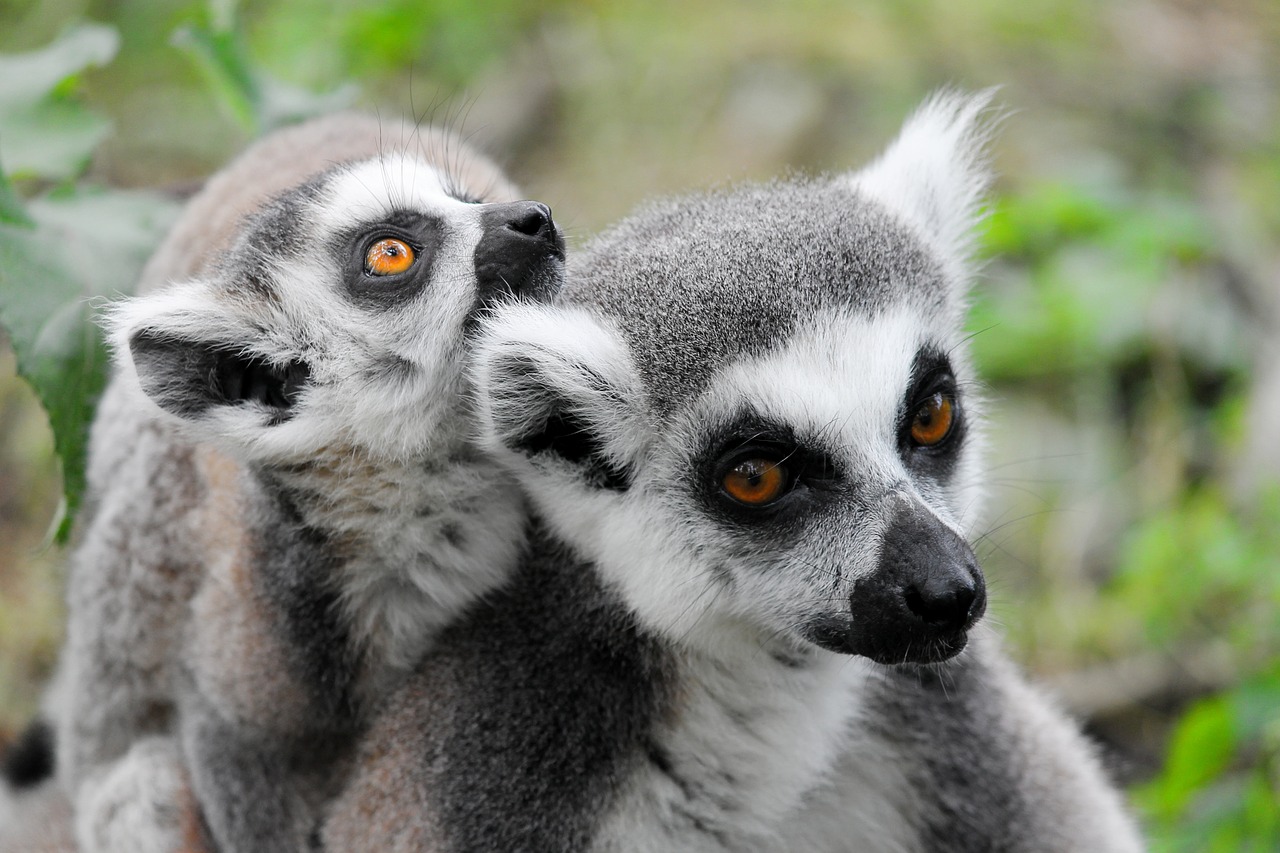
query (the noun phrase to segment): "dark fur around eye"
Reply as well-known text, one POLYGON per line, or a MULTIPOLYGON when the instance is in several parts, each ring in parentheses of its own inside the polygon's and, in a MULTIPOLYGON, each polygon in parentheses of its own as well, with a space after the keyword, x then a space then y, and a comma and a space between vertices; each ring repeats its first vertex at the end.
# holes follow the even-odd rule
POLYGON ((691 468, 696 490, 709 510, 730 523, 756 528, 793 525, 795 515, 806 515, 808 506, 825 492, 838 487, 839 477, 829 454, 822 451, 817 443, 803 441, 788 427, 749 416, 737 420, 709 440, 691 468), (723 487, 724 478, 738 466, 755 459, 776 462, 783 470, 786 481, 779 497, 757 506, 750 505, 734 499, 723 487))
POLYGON ((911 383, 904 397, 899 416, 898 433, 899 453, 910 468, 925 476, 940 480, 949 478, 955 466, 958 454, 967 432, 964 408, 951 365, 945 354, 933 349, 922 349, 917 355, 913 366, 911 383), (940 395, 951 402, 952 426, 944 438, 932 445, 921 445, 912 439, 912 426, 916 417, 935 395, 940 395))
POLYGON ((344 270, 345 291, 350 298, 359 303, 388 307, 411 300, 429 286, 435 267, 434 261, 445 239, 446 225, 440 218, 408 210, 391 212, 384 220, 365 223, 340 235, 337 240, 336 251, 344 270), (371 275, 366 268, 366 256, 373 245, 388 237, 407 243, 417 256, 416 261, 404 272, 391 275, 371 275))

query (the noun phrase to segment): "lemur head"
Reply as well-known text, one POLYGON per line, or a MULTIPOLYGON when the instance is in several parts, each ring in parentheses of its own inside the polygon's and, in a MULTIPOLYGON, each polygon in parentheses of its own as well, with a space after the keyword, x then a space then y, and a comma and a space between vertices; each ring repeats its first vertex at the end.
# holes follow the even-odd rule
POLYGON ((512 294, 539 301, 557 292, 563 276, 564 243, 547 207, 532 201, 482 203, 482 188, 460 187, 454 172, 441 166, 418 146, 336 165, 279 194, 243 220, 228 249, 207 266, 201 276, 119 304, 107 318, 121 372, 197 438, 216 440, 261 463, 304 461, 321 451, 347 453, 356 450, 388 458, 410 459, 443 438, 467 429, 456 410, 467 399, 464 366, 479 313, 512 294))
POLYGON ((747 633, 764 641, 863 655, 883 663, 936 662, 958 653, 985 606, 984 578, 963 535, 978 513, 978 402, 962 329, 969 262, 968 238, 986 182, 980 117, 989 98, 943 94, 922 106, 879 160, 857 173, 721 191, 654 205, 601 236, 570 266, 569 281, 559 306, 514 305, 497 311, 479 351, 477 372, 486 442, 512 466, 552 528, 594 561, 647 625, 678 641, 716 643, 747 633))

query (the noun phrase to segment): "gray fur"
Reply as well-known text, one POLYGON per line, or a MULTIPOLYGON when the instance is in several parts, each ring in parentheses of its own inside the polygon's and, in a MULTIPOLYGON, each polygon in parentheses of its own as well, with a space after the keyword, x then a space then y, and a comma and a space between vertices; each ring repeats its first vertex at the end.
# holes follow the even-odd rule
POLYGON ((330 811, 324 839, 331 850, 849 851, 1136 851, 1142 842, 1088 746, 1062 717, 1014 671, 979 618, 981 579, 965 536, 977 519, 981 410, 961 324, 968 275, 967 238, 985 182, 978 121, 987 99, 943 95, 926 104, 880 161, 853 175, 731 190, 650 207, 598 240, 574 265, 560 305, 502 308, 491 317, 475 368, 487 440, 527 488, 536 516, 530 551, 513 583, 449 629, 365 740, 351 784, 330 811), (794 472, 774 502, 753 510, 720 484, 744 448, 794 472), (956 425, 936 443, 918 439, 914 424, 937 398, 950 401, 956 425))
POLYGON ((801 319, 818 310, 844 304, 867 314, 902 298, 938 299, 941 270, 912 235, 875 205, 850 197, 840 177, 823 180, 780 181, 655 204, 595 240, 581 256, 567 300, 596 308, 611 315, 624 335, 653 406, 663 414, 700 389, 727 362, 758 353, 787 335, 801 319))
POLYGON ((523 533, 524 501, 505 472, 473 447, 469 391, 462 364, 483 294, 523 287, 528 299, 542 298, 557 287, 563 252, 553 225, 498 235, 504 264, 518 264, 528 283, 509 276, 500 289, 479 274, 478 241, 506 221, 494 211, 528 212, 498 169, 449 133, 430 128, 401 128, 364 116, 340 115, 279 132, 249 149, 194 198, 143 274, 142 296, 113 307, 110 322, 118 365, 94 423, 89 476, 91 493, 69 579, 69 634, 50 711, 57 728, 58 780, 74 805, 82 850, 118 850, 123 837, 138 850, 178 849, 203 822, 222 851, 307 849, 321 804, 343 779, 351 744, 371 709, 458 612, 501 581, 514 565, 523 533), (419 242, 420 262, 396 280, 363 277, 358 238, 373 224, 419 242))

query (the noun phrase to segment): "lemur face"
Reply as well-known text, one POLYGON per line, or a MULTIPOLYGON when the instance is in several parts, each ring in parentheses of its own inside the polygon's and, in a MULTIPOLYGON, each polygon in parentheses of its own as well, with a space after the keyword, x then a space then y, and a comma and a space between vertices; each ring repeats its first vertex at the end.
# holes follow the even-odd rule
POLYGON ((819 315, 795 328, 781 347, 726 363, 698 398, 680 409, 657 435, 645 466, 637 468, 634 501, 650 495, 649 527, 672 531, 672 554, 703 552, 697 570, 710 578, 704 594, 711 622, 736 620, 836 652, 863 655, 881 663, 932 662, 948 658, 964 648, 967 632, 986 607, 983 576, 962 533, 977 492, 970 474, 974 455, 971 443, 978 402, 962 389, 971 386, 967 365, 954 356, 959 336, 939 317, 898 302, 873 315, 836 311, 819 315))
POLYGON ((971 125, 983 103, 942 99, 923 110, 879 163, 853 176, 745 188, 654 206, 596 240, 571 268, 563 308, 514 307, 499 312, 480 350, 478 377, 490 445, 511 461, 541 513, 564 538, 593 560, 650 627, 680 642, 713 644, 745 634, 799 651, 818 648, 893 663, 942 661, 959 652, 986 605, 983 577, 963 533, 976 519, 979 406, 962 333, 965 228, 980 186, 971 125), (920 162, 921 133, 934 135, 945 154, 920 162))
POLYGON ((466 429, 457 411, 464 398, 464 363, 479 313, 513 294, 536 302, 556 293, 562 278, 564 247, 548 207, 532 201, 485 205, 454 188, 449 175, 411 155, 389 155, 336 167, 278 196, 246 220, 232 246, 204 278, 127 302, 112 315, 117 350, 128 355, 144 393, 203 437, 214 437, 256 458, 279 461, 303 459, 321 450, 357 449, 389 457, 411 457, 443 430, 466 429))

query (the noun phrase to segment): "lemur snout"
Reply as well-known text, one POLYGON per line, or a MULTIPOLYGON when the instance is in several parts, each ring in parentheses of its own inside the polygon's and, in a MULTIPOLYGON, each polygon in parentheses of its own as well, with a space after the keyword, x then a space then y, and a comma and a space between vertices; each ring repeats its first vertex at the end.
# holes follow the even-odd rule
POLYGON ((519 201, 508 203, 485 205, 480 218, 484 232, 476 248, 475 263, 481 301, 486 303, 505 295, 526 295, 545 299, 557 291, 561 282, 560 272, 564 258, 564 241, 548 206, 536 201, 519 201))
POLYGON ((927 624, 961 631, 970 624, 974 607, 978 597, 978 589, 969 573, 961 571, 944 574, 940 577, 937 573, 930 573, 921 584, 907 586, 903 596, 908 609, 927 624))
POLYGON ((887 664, 942 662, 960 652, 967 643, 967 632, 984 613, 986 605, 985 581, 968 543, 917 502, 904 501, 891 518, 883 539, 879 563, 873 574, 856 581, 850 599, 851 627, 835 644, 828 627, 823 645, 887 664))
POLYGON ((513 209, 506 227, 521 234, 537 237, 543 237, 556 230, 549 207, 542 203, 534 201, 521 201, 501 206, 513 209))

